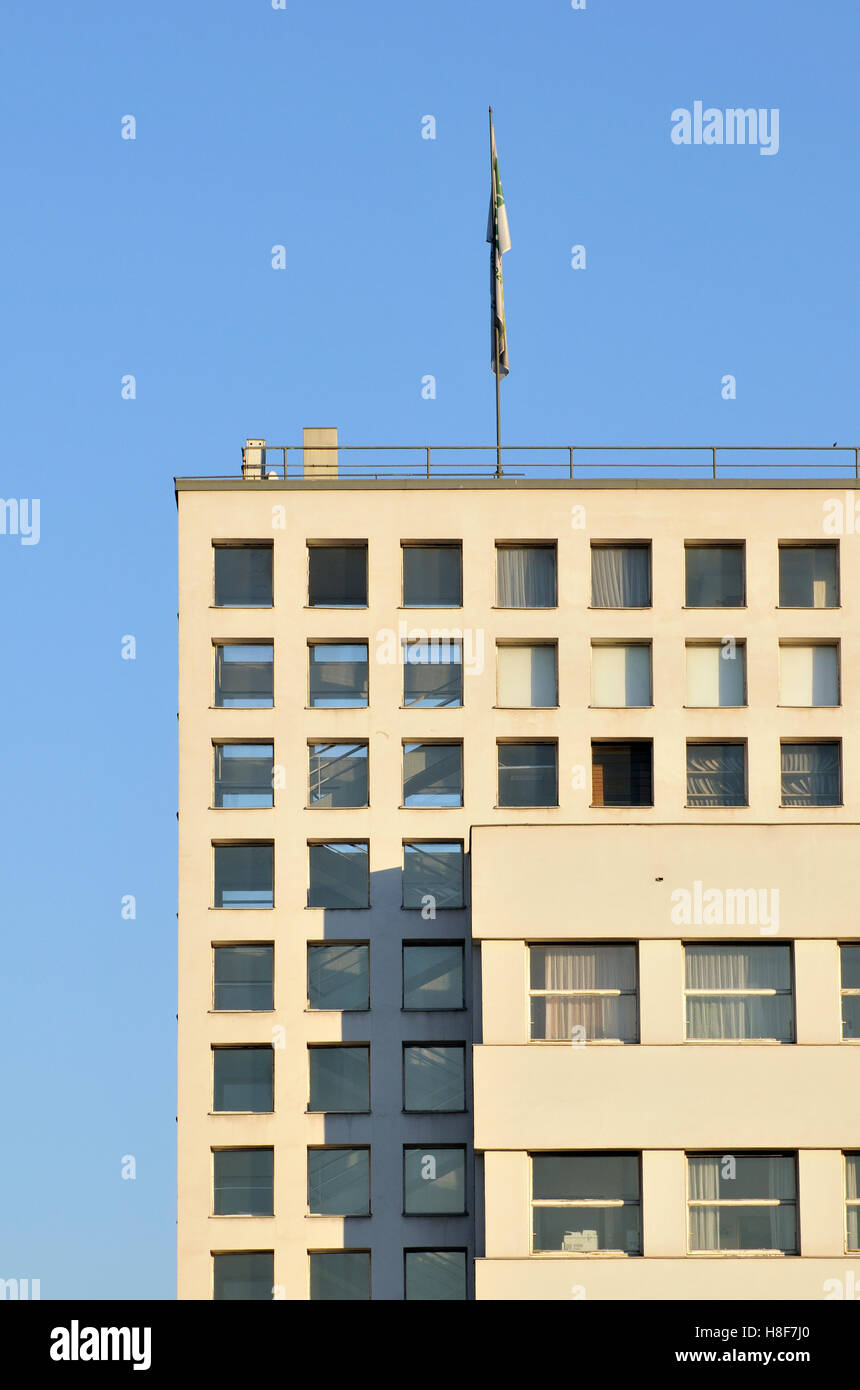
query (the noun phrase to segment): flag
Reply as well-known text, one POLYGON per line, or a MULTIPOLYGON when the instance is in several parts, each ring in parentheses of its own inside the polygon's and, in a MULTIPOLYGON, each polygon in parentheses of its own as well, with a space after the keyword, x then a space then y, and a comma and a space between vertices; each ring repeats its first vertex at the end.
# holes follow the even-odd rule
POLYGON ((498 332, 498 372, 500 377, 506 376, 509 371, 503 288, 502 257, 511 247, 507 215, 499 169, 494 130, 491 116, 491 193, 487 234, 487 240, 491 247, 490 267, 491 273, 491 358, 492 370, 496 372, 496 335, 498 332))

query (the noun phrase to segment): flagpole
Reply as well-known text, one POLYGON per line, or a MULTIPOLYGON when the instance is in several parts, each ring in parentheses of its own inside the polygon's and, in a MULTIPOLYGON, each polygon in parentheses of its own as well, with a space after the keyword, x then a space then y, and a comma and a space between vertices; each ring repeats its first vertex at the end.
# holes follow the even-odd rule
MULTIPOLYGON (((496 417, 496 451, 497 457, 496 478, 502 478, 500 402, 500 363, 498 322, 494 310, 495 377, 496 417)), ((491 178, 491 198, 495 209, 495 170, 493 166, 492 145, 493 123, 493 109, 490 105, 489 112, 491 178)), ((496 252, 495 240, 491 248, 491 272, 493 292, 495 296, 496 252)))

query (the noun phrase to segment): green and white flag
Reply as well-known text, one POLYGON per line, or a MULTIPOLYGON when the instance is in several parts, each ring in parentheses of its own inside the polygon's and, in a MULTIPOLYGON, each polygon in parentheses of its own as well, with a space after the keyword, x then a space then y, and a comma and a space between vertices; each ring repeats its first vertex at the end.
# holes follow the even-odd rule
POLYGON ((507 215, 499 169, 494 130, 491 116, 491 150, 492 180, 487 239, 491 246, 491 356, 492 370, 496 372, 496 334, 498 334, 498 372, 500 377, 506 376, 509 370, 503 287, 502 256, 511 246, 507 215))

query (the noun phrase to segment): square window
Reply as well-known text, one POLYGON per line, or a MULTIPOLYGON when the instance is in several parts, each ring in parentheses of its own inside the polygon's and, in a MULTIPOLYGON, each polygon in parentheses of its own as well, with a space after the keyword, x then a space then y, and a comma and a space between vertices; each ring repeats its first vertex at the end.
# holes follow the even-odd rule
POLYGON ((710 1155, 688 1155, 689 1248, 691 1252, 718 1251, 776 1251, 786 1254, 797 1254, 796 1168, 794 1155, 758 1153, 710 1155))
POLYGON ((273 644, 231 643, 216 643, 215 648, 215 707, 242 708, 271 707, 273 703, 273 644))
POLYGON ((404 748, 404 807, 458 807, 463 805, 463 784, 462 743, 405 743, 404 748))
POLYGON ((459 544, 403 544, 403 607, 457 608, 462 604, 462 552, 459 544))
POLYGON ((214 1010, 219 1011, 269 1011, 273 1009, 273 982, 274 952, 272 944, 242 944, 238 945, 214 947, 214 1010))
POLYGON ((328 742, 309 744, 309 806, 326 809, 364 807, 368 805, 368 744, 364 742, 328 742))
POLYGON ((592 742, 592 805, 597 807, 653 806, 652 771, 652 743, 644 741, 620 741, 592 742))
POLYGON ((839 647, 837 643, 811 643, 781 642, 779 651, 780 663, 780 690, 779 701, 781 705, 799 707, 838 706, 840 702, 839 685, 839 647))
POLYGON ((685 550, 686 568, 686 604, 687 608, 700 607, 740 607, 745 605, 744 548, 742 542, 725 545, 705 543, 687 543, 685 550))
POLYGON ((529 947, 530 972, 531 1036, 533 1040, 572 1040, 582 1043, 607 1041, 634 1043, 638 1041, 637 996, 637 954, 634 945, 559 944, 550 946, 534 945, 529 947))
POLYGON ((557 681, 557 646, 553 643, 536 643, 532 644, 497 644, 497 704, 505 708, 549 708, 558 706, 557 681))
POLYGON ((269 607, 273 606, 273 548, 271 544, 265 545, 214 545, 215 592, 215 606, 244 608, 269 607))
POLYGON ((637 707, 650 706, 652 702, 651 675, 651 643, 596 643, 592 642, 592 705, 596 707, 637 707))
POLYGON ((403 943, 403 1009, 408 1010, 434 1010, 461 1009, 464 1005, 464 948, 462 943, 403 943))
POLYGON ((273 743, 251 744, 216 743, 214 747, 214 804, 216 808, 246 808, 269 807, 273 806, 273 743))
POLYGON ((336 841, 327 843, 309 843, 309 874, 308 907, 331 909, 359 909, 369 907, 369 859, 367 842, 336 841))
POLYGON ((328 608, 354 608, 367 606, 367 543, 352 544, 312 544, 308 546, 309 606, 328 608))
POLYGON ((497 562, 497 607, 502 608, 544 608, 557 606, 556 545, 498 544, 496 548, 497 562))
POLYGON ((462 1301, 467 1299, 467 1255, 465 1250, 406 1250, 405 1255, 405 1301, 462 1301))
POLYGON ((575 1254, 585 1254, 609 1251, 629 1255, 641 1254, 640 1163, 638 1154, 588 1153, 559 1153, 532 1155, 532 1185, 533 1249, 535 1253, 553 1251, 575 1254))
POLYGON ((308 1208, 311 1215, 364 1216, 370 1214, 370 1152, 367 1147, 357 1148, 313 1148, 308 1150, 308 1208))
POLYGON ((404 705, 410 707, 438 708, 463 706, 463 694, 462 641, 435 640, 424 642, 406 642, 403 647, 404 675, 404 705))
POLYGON ((369 948, 367 944, 339 943, 308 946, 308 1007, 313 1010, 363 1011, 369 1008, 369 948))
POLYGON ((623 544, 592 544, 591 554, 592 608, 645 608, 651 606, 651 544, 623 544))
POLYGON ((498 768, 498 803, 500 807, 527 807, 554 806, 558 805, 557 746, 556 742, 512 743, 497 744, 498 768))
POLYGON ((223 1047, 213 1047, 213 1111, 219 1113, 271 1113, 273 1109, 274 1052, 271 1046, 223 1047))
POLYGON ((746 751, 743 743, 709 743, 687 742, 687 806, 701 808, 745 806, 747 802, 746 783, 746 751))
POLYGON ((328 1252, 311 1252, 309 1256, 310 1266, 310 1301, 368 1301, 371 1296, 371 1257, 369 1252, 343 1251, 328 1252))
POLYGON ((225 845, 214 845, 214 907, 224 909, 271 909, 274 905, 274 847, 272 843, 244 843, 225 845))
POLYGON ((405 1146, 404 1151, 404 1210, 406 1215, 462 1215, 466 1212, 465 1189, 466 1151, 464 1146, 435 1146, 427 1147, 405 1146))
POLYGON ((860 1039, 860 944, 851 944, 840 945, 842 1026, 842 1039, 847 1040, 860 1039))
POLYGON ((846 1250, 853 1252, 860 1251, 860 1153, 845 1153, 846 1202, 846 1250))
MULTIPOLYGON (((794 1031, 791 946, 786 945, 710 943, 685 946, 687 1039, 693 1041, 712 1041, 717 1040, 794 1042, 794 1031)), ((726 893, 725 913, 736 921, 754 920, 755 904, 743 902, 747 896, 758 898, 756 890, 728 889, 726 893)))
POLYGON ((466 1108, 465 1085, 465 1045, 428 1043, 403 1045, 404 1110, 423 1112, 462 1112, 466 1108))
POLYGON ((686 706, 691 707, 716 708, 721 707, 738 707, 746 705, 746 642, 687 642, 686 647, 686 706))
POLYGON ((355 643, 310 643, 309 648, 309 705, 313 708, 355 708, 368 706, 368 643, 355 643))
POLYGON ((805 545, 779 544, 779 603, 780 607, 805 608, 834 608, 839 606, 838 545, 830 543, 814 543, 805 545))
POLYGON ((370 1086, 369 1067, 370 1051, 368 1046, 330 1046, 321 1045, 309 1047, 310 1089, 309 1111, 314 1112, 352 1113, 367 1112, 370 1108, 370 1086))
POLYGON ((273 1215, 273 1148, 245 1148, 213 1151, 213 1215, 218 1216, 244 1215, 265 1217, 273 1215))
POLYGON ((214 1277, 214 1300, 219 1301, 269 1301, 273 1299, 274 1279, 273 1269, 274 1259, 272 1251, 262 1252, 241 1252, 221 1253, 213 1255, 214 1277))
POLYGON ((403 887, 402 906, 410 909, 427 907, 431 899, 433 910, 464 907, 463 876, 463 842, 422 841, 404 843, 403 887))
POLYGON ((781 747, 781 805, 786 806, 835 806, 841 804, 840 743, 835 742, 782 742, 781 747))

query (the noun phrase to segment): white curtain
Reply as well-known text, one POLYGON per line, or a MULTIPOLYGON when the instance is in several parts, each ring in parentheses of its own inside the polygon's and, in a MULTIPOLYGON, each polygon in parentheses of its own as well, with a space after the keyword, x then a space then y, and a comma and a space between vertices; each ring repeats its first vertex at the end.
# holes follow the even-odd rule
POLYGON ((592 607, 599 608, 646 607, 651 604, 650 578, 650 555, 648 546, 612 546, 594 545, 592 549, 592 607))
POLYGON ((784 805, 838 805, 840 793, 839 750, 836 743, 816 744, 783 744, 782 749, 782 800, 784 805))
POLYGON ((745 677, 745 644, 736 644, 733 650, 718 643, 703 644, 688 644, 686 650, 686 704, 690 707, 719 707, 740 706, 744 704, 745 677))
POLYGON ((531 547, 499 546, 497 550, 497 605, 502 608, 529 608, 552 607, 556 605, 556 550, 550 546, 531 547))
POLYGON ((599 707, 626 707, 647 706, 651 704, 651 649, 649 644, 618 644, 606 645, 598 644, 592 646, 592 705, 599 707))
MULTIPOLYGON (((697 1201, 715 1201, 719 1196, 720 1156, 693 1156, 688 1159, 689 1185, 689 1199, 691 1203, 697 1201)), ((715 1207, 702 1207, 690 1206, 690 1250, 719 1250, 719 1209, 715 1207)))
POLYGON ((740 744, 687 744, 687 805, 703 807, 744 805, 746 800, 745 785, 745 747, 740 744))
POLYGON ((790 1251, 796 1249, 796 1187, 793 1161, 783 1155, 735 1155, 735 1178, 724 1178, 721 1191, 721 1171, 728 1155, 695 1155, 688 1157, 689 1201, 740 1201, 751 1198, 750 1206, 690 1206, 690 1246, 692 1250, 744 1249, 755 1248, 790 1251), (755 1199, 779 1199, 781 1206, 754 1206, 751 1201, 755 1199), (721 1235, 720 1211, 723 1215, 721 1235))
POLYGON ((714 993, 705 995, 687 995, 687 1036, 692 1040, 773 1038, 791 1041, 791 973, 790 948, 786 945, 708 945, 686 947, 686 985, 688 990, 706 990, 714 993), (780 993, 762 995, 750 994, 738 996, 722 991, 772 990, 780 993))
POLYGON ((544 644, 531 646, 499 646, 497 650, 498 670, 498 703, 500 707, 520 708, 539 707, 554 707, 557 703, 556 652, 555 645, 544 644))
POLYGON ((532 988, 568 992, 567 996, 542 997, 533 1013, 538 1026, 535 1036, 548 1038, 570 1038, 574 1027, 583 1027, 586 1040, 614 1039, 633 1040, 636 1032, 636 1002, 634 994, 575 994, 578 990, 634 991, 636 987, 636 959, 634 946, 593 946, 532 947, 532 988))
POLYGON ((791 706, 832 706, 838 704, 838 653, 836 644, 812 644, 808 645, 780 644, 780 704, 791 706))

